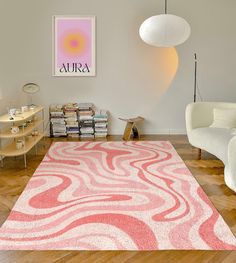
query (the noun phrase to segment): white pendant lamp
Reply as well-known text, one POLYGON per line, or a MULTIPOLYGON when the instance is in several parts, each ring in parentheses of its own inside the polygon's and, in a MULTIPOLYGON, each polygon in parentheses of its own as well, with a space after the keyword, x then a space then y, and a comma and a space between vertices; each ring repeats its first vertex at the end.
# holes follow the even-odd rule
POLYGON ((146 43, 153 46, 160 47, 173 47, 183 43, 188 39, 191 33, 191 29, 189 23, 184 19, 175 15, 167 14, 167 0, 165 0, 165 14, 153 16, 144 21, 139 29, 139 33, 142 40, 146 43))

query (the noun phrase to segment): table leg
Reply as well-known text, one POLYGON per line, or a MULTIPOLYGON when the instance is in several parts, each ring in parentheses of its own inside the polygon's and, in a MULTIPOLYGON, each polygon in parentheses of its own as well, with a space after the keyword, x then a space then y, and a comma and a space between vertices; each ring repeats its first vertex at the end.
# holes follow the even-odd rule
POLYGON ((130 138, 132 132, 133 124, 134 123, 128 122, 127 122, 125 130, 123 136, 123 140, 128 141, 130 138))
POLYGON ((27 165, 26 154, 24 154, 24 166, 26 169, 27 165))
POLYGON ((199 147, 198 150, 198 160, 201 160, 202 151, 199 147))
POLYGON ((4 165, 3 162, 3 156, 1 156, 1 165, 2 169, 4 165))
POLYGON ((133 133, 133 138, 137 138, 140 139, 140 136, 139 131, 137 127, 137 126, 134 125, 132 129, 133 133))

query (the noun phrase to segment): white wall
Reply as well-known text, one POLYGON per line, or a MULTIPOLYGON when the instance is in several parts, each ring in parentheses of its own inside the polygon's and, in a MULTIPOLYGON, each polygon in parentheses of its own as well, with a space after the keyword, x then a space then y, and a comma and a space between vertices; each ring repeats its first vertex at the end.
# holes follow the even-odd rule
POLYGON ((1 7, 0 12, 0 85, 2 89, 4 100, 0 102, 0 110, 4 111, 7 104, 20 105, 26 101, 26 97, 21 91, 21 86, 27 82, 36 82, 41 86, 41 90, 36 99, 38 103, 48 106, 50 103, 74 101, 83 102, 89 101, 94 102, 98 107, 110 109, 112 119, 110 134, 121 134, 125 125, 118 118, 138 115, 142 115, 147 119, 143 128, 143 133, 185 133, 184 112, 186 104, 192 100, 193 80, 193 53, 197 52, 199 59, 199 85, 204 100, 231 101, 236 101, 236 51, 235 17, 236 0, 169 0, 169 12, 184 17, 191 24, 192 30, 191 38, 185 43, 177 48, 178 56, 173 49, 160 49, 151 47, 143 43, 138 36, 138 30, 141 23, 149 16, 162 13, 164 0, 115 0, 37 0, 0 0, 1 7), (72 78, 52 77, 52 15, 95 15, 97 19, 97 77, 72 78), (179 67, 176 75, 173 80, 177 66, 179 56, 179 67))

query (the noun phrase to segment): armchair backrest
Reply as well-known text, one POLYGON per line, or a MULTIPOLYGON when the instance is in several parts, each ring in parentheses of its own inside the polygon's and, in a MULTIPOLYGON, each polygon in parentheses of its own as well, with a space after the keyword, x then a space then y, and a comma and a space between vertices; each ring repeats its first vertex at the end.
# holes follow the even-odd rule
POLYGON ((195 103, 191 103, 187 105, 186 112, 186 124, 187 132, 191 131, 193 129, 203 127, 207 127, 211 125, 213 121, 213 110, 214 108, 233 109, 231 108, 236 109, 236 103, 218 102, 199 102, 195 103))

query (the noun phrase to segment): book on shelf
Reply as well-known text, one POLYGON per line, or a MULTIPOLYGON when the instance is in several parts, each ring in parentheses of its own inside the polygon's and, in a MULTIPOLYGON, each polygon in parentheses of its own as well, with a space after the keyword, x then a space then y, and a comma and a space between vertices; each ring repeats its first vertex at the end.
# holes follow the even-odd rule
POLYGON ((61 112, 63 108, 63 105, 61 104, 53 104, 51 105, 50 106, 50 112, 61 112))
POLYGON ((79 136, 79 130, 78 117, 77 113, 78 109, 78 103, 66 103, 68 104, 64 105, 64 111, 66 127, 67 131, 67 135, 71 137, 71 135, 75 136, 79 136))
POLYGON ((80 132, 83 133, 94 133, 94 131, 93 127, 82 127, 81 129, 80 127, 80 132))
POLYGON ((99 133, 100 132, 108 133, 107 132, 107 128, 96 128, 95 131, 99 133))
POLYGON ((65 121, 63 120, 60 121, 56 120, 56 121, 52 119, 51 118, 51 123, 56 126, 57 125, 65 125, 65 121))
POLYGON ((66 132, 66 127, 57 127, 53 126, 52 128, 53 132, 66 132))
POLYGON ((97 122, 95 124, 95 128, 103 128, 107 127, 107 122, 99 122, 101 123, 97 122))
POLYGON ((94 108, 94 104, 92 103, 79 103, 78 106, 79 109, 82 110, 89 110, 94 108))
POLYGON ((50 116, 54 118, 64 118, 64 113, 62 112, 50 112, 50 116))
POLYGON ((88 120, 93 121, 93 116, 89 116, 85 115, 87 116, 79 116, 79 120, 82 121, 90 121, 88 120))
POLYGON ((78 119, 73 117, 74 118, 69 117, 71 118, 66 118, 65 120, 67 123, 70 122, 68 123, 73 122, 78 122, 78 119))
POLYGON ((78 124, 69 124, 71 125, 66 124, 66 128, 75 128, 79 130, 79 128, 78 124))
POLYGON ((78 109, 78 103, 68 103, 64 105, 64 111, 77 111, 78 109))
POLYGON ((95 134, 95 138, 105 138, 107 136, 108 128, 107 130, 108 122, 108 112, 105 110, 99 110, 95 112, 94 118, 95 134))

